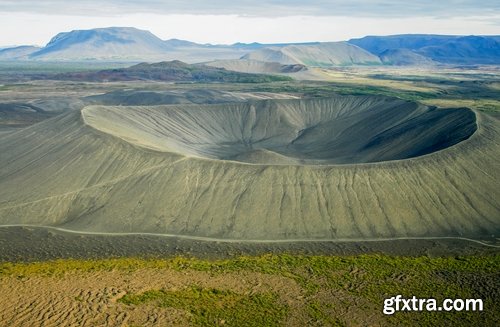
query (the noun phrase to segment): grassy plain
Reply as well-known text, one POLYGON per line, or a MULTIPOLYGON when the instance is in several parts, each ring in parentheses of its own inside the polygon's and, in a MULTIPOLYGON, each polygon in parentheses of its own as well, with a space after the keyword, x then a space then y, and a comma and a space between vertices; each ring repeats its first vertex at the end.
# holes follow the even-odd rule
MULTIPOLYGON (((500 278, 500 255, 449 257, 398 257, 376 254, 352 256, 311 256, 282 254, 232 258, 223 260, 206 260, 182 257, 159 259, 126 258, 94 260, 62 260, 34 263, 0 263, 0 289, 9 301, 22 308, 34 299, 29 298, 31 284, 36 282, 39 298, 48 304, 61 301, 58 296, 75 303, 75 307, 100 303, 104 314, 90 310, 85 319, 99 324, 108 314, 120 321, 120 313, 128 325, 155 325, 143 315, 141 310, 153 310, 162 319, 177 317, 171 323, 178 325, 218 326, 302 326, 307 325, 330 326, 418 326, 452 325, 457 326, 493 326, 498 323, 499 301, 498 282, 500 278), (408 298, 414 295, 421 298, 434 298, 440 301, 446 298, 481 298, 484 302, 484 312, 398 312, 389 316, 382 313, 384 299, 398 294, 408 298), (86 282, 70 286, 68 282, 77 276, 86 282)), ((38 305, 24 313, 35 319, 51 312, 50 306, 38 305)), ((16 315, 23 312, 12 310, 12 303, 2 303, 7 308, 1 317, 2 323, 16 320, 16 315)), ((71 323, 82 323, 75 316, 71 323)))

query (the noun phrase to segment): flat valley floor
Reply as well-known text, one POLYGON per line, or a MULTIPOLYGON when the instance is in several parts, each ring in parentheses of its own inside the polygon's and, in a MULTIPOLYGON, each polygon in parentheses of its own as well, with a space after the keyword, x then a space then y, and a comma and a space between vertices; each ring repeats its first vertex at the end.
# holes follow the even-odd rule
POLYGON ((15 326, 398 326, 472 325, 494 326, 499 324, 500 249, 494 239, 475 241, 455 239, 334 242, 256 243, 212 242, 145 235, 113 236, 79 234, 33 227, 0 228, 0 308, 0 325, 15 326), (383 300, 398 294, 428 298, 482 298, 486 309, 482 312, 398 312, 391 316, 382 314, 383 300))

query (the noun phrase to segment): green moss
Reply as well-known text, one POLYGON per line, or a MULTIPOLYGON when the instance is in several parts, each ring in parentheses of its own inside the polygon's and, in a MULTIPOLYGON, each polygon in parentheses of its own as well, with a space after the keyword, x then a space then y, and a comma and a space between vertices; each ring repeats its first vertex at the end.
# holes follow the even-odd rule
MULTIPOLYGON (((495 313, 500 311, 500 303, 497 290, 500 277, 500 255, 451 257, 398 257, 383 255, 335 256, 311 256, 283 254, 279 255, 247 256, 223 260, 207 260, 179 257, 167 259, 151 259, 127 258, 100 260, 63 260, 35 263, 0 263, 0 278, 10 277, 25 278, 35 275, 42 276, 58 276, 68 273, 118 270, 127 272, 142 269, 163 269, 204 271, 212 275, 227 273, 254 272, 285 277, 296 281, 302 288, 304 296, 303 315, 309 316, 310 321, 316 321, 320 324, 336 326, 350 323, 348 314, 338 318, 332 307, 356 307, 363 303, 363 310, 378 317, 383 325, 421 325, 425 326, 442 325, 490 325, 496 318, 495 313), (482 298, 485 310, 481 312, 398 312, 391 316, 381 315, 383 300, 399 294, 405 297, 434 298, 440 301, 446 298, 482 298), (337 294, 334 296, 325 298, 325 294, 337 294)), ((244 295, 223 290, 192 287, 181 291, 152 290, 141 294, 129 294, 122 299, 123 303, 134 305, 153 302, 162 306, 169 306, 190 311, 193 315, 193 322, 200 325, 213 325, 218 319, 239 325, 245 318, 262 326, 280 324, 288 309, 279 302, 278 294, 269 293, 250 295, 244 295), (257 312, 254 317, 250 312, 257 312)))
POLYGON ((342 320, 337 317, 333 317, 329 315, 324 311, 325 305, 317 301, 313 301, 309 303, 307 308, 309 315, 316 324, 324 326, 347 326, 342 320))
POLYGON ((158 306, 175 308, 189 311, 192 316, 192 324, 203 326, 214 326, 222 324, 228 326, 277 326, 282 325, 282 321, 285 317, 287 312, 287 307, 279 303, 278 298, 275 294, 269 293, 245 295, 225 290, 201 288, 193 285, 192 287, 178 291, 152 290, 139 294, 127 294, 118 301, 128 305, 138 305, 152 303, 158 306))

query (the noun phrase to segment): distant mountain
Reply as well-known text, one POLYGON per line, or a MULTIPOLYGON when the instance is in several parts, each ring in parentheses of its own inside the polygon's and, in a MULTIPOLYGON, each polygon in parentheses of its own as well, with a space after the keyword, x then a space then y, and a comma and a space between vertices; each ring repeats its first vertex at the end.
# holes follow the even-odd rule
POLYGON ((0 49, 0 60, 12 60, 27 59, 29 55, 41 49, 40 47, 32 46, 18 46, 16 47, 0 49))
MULTIPOLYGON (((437 62, 449 64, 500 64, 500 36, 457 36, 435 35, 395 35, 391 36, 369 36, 358 39, 352 39, 347 41, 377 55, 381 55, 388 50, 406 49, 437 62)), ((404 53, 409 54, 409 52, 404 53)))
POLYGON ((29 58, 40 60, 74 60, 97 59, 140 59, 156 57, 162 53, 168 51, 168 44, 148 31, 127 27, 113 27, 111 28, 101 28, 89 30, 77 30, 65 33, 60 33, 53 37, 47 45, 42 49, 32 54, 29 58))
POLYGON ((47 61, 72 61, 99 60, 137 62, 146 61, 152 62, 170 60, 181 60, 192 63, 222 59, 237 59, 249 51, 244 48, 238 47, 201 44, 179 39, 162 40, 150 32, 130 27, 111 27, 86 30, 75 30, 70 32, 60 33, 53 37, 45 47, 29 55, 29 59, 47 61))
POLYGON ((387 50, 398 49, 402 48, 405 49, 416 50, 426 46, 439 45, 455 37, 454 36, 440 35, 412 34, 406 34, 402 35, 380 36, 367 36, 362 38, 349 40, 348 42, 358 46, 374 54, 378 55, 387 50))
POLYGON ((256 42, 250 43, 244 43, 239 42, 232 44, 232 47, 239 48, 251 49, 252 50, 258 49, 264 47, 265 45, 256 42))
MULTIPOLYGON (((241 59, 260 62, 275 63, 283 65, 299 65, 320 67, 381 64, 398 65, 459 64, 464 65, 487 64, 500 64, 500 36, 461 36, 416 34, 412 35, 369 36, 344 42, 277 43, 273 44, 249 43, 235 43, 231 45, 203 44, 178 39, 162 40, 150 32, 130 27, 110 27, 85 30, 77 30, 56 34, 45 47, 21 46, 0 49, 0 60, 72 61, 156 62, 178 60, 189 63, 194 63, 233 60, 241 59)), ((277 69, 255 64, 239 62, 231 64, 235 70, 246 71, 251 68, 258 72, 262 70, 277 69)))
POLYGON ((329 42, 327 43, 312 44, 306 45, 291 45, 266 47, 254 51, 242 57, 242 59, 253 60, 268 62, 276 62, 287 65, 300 64, 308 66, 318 66, 323 67, 343 65, 370 64, 380 64, 381 62, 379 58, 365 50, 346 42, 329 42))
POLYGON ((64 73, 49 77, 52 79, 63 80, 92 81, 120 81, 143 80, 182 82, 222 82, 245 83, 255 83, 277 81, 287 81, 292 79, 284 76, 278 76, 254 74, 242 73, 231 71, 221 68, 212 67, 204 65, 192 65, 176 60, 176 61, 153 63, 154 64, 142 63, 126 68, 104 70, 92 72, 64 73))
POLYGON ((433 60, 408 49, 389 49, 382 52, 379 56, 381 60, 384 64, 391 65, 410 65, 417 66, 438 64, 433 60))
POLYGON ((223 60, 210 62, 206 63, 206 65, 220 68, 224 68, 228 70, 247 73, 263 73, 267 74, 271 73, 294 73, 307 70, 306 66, 299 64, 284 65, 277 62, 268 62, 252 60, 244 59, 240 59, 238 60, 223 60))
POLYGON ((439 45, 435 45, 423 47, 417 50, 417 52, 436 61, 444 63, 471 64, 500 64, 500 37, 465 36, 467 37, 460 37, 450 40, 439 45))
POLYGON ((168 39, 170 40, 163 41, 165 46, 169 48, 188 47, 211 47, 211 45, 203 45, 193 42, 184 40, 176 39, 168 39))
POLYGON ((231 47, 235 48, 239 48, 252 49, 254 50, 266 47, 281 47, 289 45, 318 45, 322 43, 320 42, 311 42, 291 43, 279 43, 265 44, 256 42, 250 43, 244 43, 238 42, 231 45, 231 47))

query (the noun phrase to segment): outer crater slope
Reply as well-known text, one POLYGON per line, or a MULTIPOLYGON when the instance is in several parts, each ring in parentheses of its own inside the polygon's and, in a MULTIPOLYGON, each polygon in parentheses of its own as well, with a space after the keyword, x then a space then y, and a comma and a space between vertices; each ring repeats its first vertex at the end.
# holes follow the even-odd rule
POLYGON ((499 176, 500 132, 498 120, 466 109, 435 109, 395 99, 380 97, 338 97, 328 99, 259 101, 247 103, 199 106, 117 107, 95 106, 57 116, 13 133, 4 134, 0 139, 0 225, 25 224, 57 227, 86 232, 116 232, 154 233, 237 240, 375 239, 380 238, 446 236, 475 237, 497 235, 500 224, 500 191, 496 182, 499 176))

